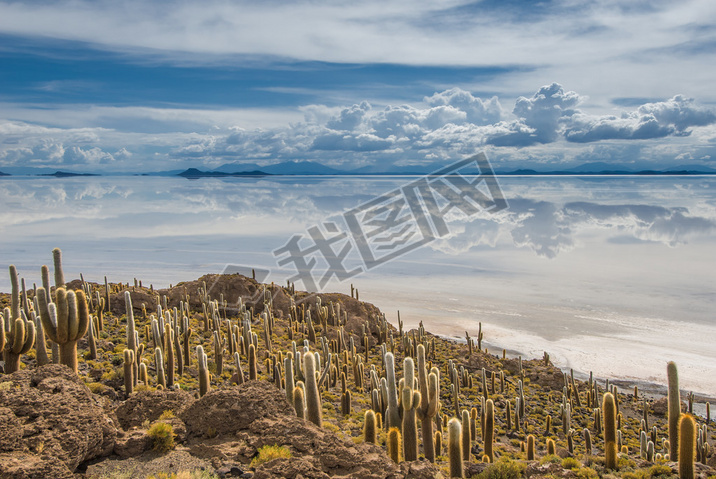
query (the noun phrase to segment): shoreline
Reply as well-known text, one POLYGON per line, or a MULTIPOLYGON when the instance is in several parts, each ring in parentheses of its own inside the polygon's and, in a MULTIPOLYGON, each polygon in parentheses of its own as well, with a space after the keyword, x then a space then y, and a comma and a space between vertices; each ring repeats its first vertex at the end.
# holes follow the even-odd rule
MULTIPOLYGON (((627 377, 619 379, 609 378, 610 384, 616 385, 623 394, 634 390, 634 385, 638 387, 639 394, 651 399, 659 399, 667 396, 668 390, 666 382, 662 383, 647 380, 642 378, 627 377)), ((525 360, 541 359, 536 357, 531 357, 515 349, 505 348, 498 344, 483 339, 483 346, 486 346, 490 354, 500 357, 502 356, 493 352, 505 350, 507 359, 514 359, 521 357, 525 360)), ((716 404, 716 395, 694 391, 694 413, 705 418, 705 402, 716 404)), ((555 361, 550 358, 550 362, 564 373, 568 374, 573 369, 575 380, 587 381, 590 373, 575 369, 555 361)), ((436 334, 439 338, 460 343, 466 343, 466 339, 448 334, 436 334)), ((594 380, 603 384, 605 379, 594 375, 594 380)), ((681 397, 685 397, 689 390, 680 388, 681 397)))

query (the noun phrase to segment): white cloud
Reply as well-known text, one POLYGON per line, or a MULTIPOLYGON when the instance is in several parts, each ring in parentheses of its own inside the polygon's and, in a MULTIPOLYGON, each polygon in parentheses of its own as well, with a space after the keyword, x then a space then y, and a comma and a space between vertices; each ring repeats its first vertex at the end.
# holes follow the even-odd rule
MULTIPOLYGON (((584 96, 553 83, 538 89, 532 96, 517 98, 510 114, 505 111, 496 97, 482 99, 460 88, 452 88, 424 98, 422 102, 376 108, 365 101, 341 108, 312 104, 285 111, 283 122, 253 125, 246 120, 251 112, 199 110, 194 118, 188 109, 129 108, 72 109, 57 115, 68 127, 45 126, 27 121, 0 121, 0 166, 36 165, 59 166, 103 166, 122 171, 152 171, 193 167, 211 168, 233 162, 265 164, 289 160, 313 160, 344 168, 375 164, 427 164, 464 157, 485 148, 496 165, 507 169, 523 167, 548 168, 575 166, 578 162, 603 161, 646 167, 672 166, 687 159, 712 158, 716 151, 715 135, 716 113, 679 94, 664 102, 649 102, 614 115, 595 115, 590 112, 584 96), (141 132, 141 128, 126 128, 127 123, 153 124, 150 131, 141 132), (103 118, 105 127, 85 127, 103 118)), ((283 115, 279 110, 266 115, 276 120, 283 115)))

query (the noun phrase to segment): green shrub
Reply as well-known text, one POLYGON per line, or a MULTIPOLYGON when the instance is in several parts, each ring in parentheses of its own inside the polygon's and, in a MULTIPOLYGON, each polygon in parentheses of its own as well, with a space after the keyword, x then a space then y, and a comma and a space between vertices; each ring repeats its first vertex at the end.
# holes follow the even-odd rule
POLYGON ((566 469, 571 469, 573 470, 578 469, 582 466, 581 465, 575 458, 571 457, 567 457, 562 460, 562 467, 566 469))
POLYGON ((487 467, 483 472, 476 476, 479 479, 519 479, 522 475, 526 467, 525 465, 520 462, 510 460, 505 458, 502 458, 495 463, 487 467))
POLYGON ((266 445, 258 449, 258 453, 257 456, 253 458, 250 464, 251 467, 256 467, 259 465, 274 459, 281 458, 288 458, 292 457, 290 450, 285 446, 280 446, 275 444, 273 445, 266 445))
POLYGON ((151 426, 148 432, 153 450, 160 452, 167 452, 175 447, 173 427, 169 424, 162 422, 158 422, 151 426))
POLYGON ((665 465, 654 465, 649 468, 648 473, 648 477, 653 478, 669 477, 672 475, 672 471, 670 467, 665 465))

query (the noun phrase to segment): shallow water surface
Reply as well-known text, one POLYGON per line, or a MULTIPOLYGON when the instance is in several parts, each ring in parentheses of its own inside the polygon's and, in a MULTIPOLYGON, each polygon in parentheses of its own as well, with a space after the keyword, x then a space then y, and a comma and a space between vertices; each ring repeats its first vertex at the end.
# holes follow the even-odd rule
MULTIPOLYGON (((453 210, 446 216, 450 233, 342 282, 334 274, 322 290, 349 293, 351 282, 359 289, 361 299, 377 304, 393 322, 398 309, 409 327, 422 320, 430 331, 462 338, 466 329, 474 336, 481 321, 487 345, 495 351, 506 347, 529 357, 539 357, 547 350, 556 364, 584 372, 593 371, 599 378, 634 379, 664 383, 666 362, 673 359, 679 367, 682 388, 716 396, 716 321, 716 273, 716 177, 508 177, 498 179, 510 206, 496 214, 485 211, 469 216, 453 210)), ((182 178, 146 177, 0 178, 0 214, 0 264, 15 264, 30 284, 39 281, 39 266, 51 261, 51 248, 62 247, 67 278, 75 278, 82 272, 87 280, 101 282, 106 274, 111 281, 131 282, 134 277, 159 287, 223 271, 228 264, 269 269, 268 281, 283 283, 297 272, 290 263, 279 266, 273 251, 310 227, 334 223, 347 232, 342 213, 415 179, 399 177, 282 177, 186 180, 182 178)), ((0 275, 0 290, 9 291, 9 277, 0 275)), ((355 255, 347 257, 348 270, 360 263, 355 255)))

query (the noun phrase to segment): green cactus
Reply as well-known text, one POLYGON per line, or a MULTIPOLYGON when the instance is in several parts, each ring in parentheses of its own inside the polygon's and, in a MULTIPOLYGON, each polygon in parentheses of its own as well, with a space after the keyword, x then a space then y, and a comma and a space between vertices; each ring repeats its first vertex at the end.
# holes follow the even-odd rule
POLYGON ((213 342, 215 358, 216 371, 216 375, 220 377, 223 372, 223 357, 225 350, 225 342, 221 336, 220 331, 216 330, 213 334, 213 342))
POLYGON ((675 462, 678 461, 679 447, 679 427, 681 412, 681 405, 677 367, 674 362, 668 362, 667 367, 668 391, 668 422, 670 449, 670 460, 675 462))
POLYGON ((461 417, 462 443, 463 460, 468 461, 470 460, 472 438, 470 432, 470 416, 468 410, 462 410, 461 417))
POLYGON ((435 431, 434 438, 434 447, 435 455, 439 457, 442 453, 442 433, 439 431, 435 431))
POLYGON ((147 366, 144 362, 140 362, 138 370, 139 370, 139 378, 145 386, 148 386, 149 382, 148 377, 148 373, 147 366))
POLYGON ((484 454, 488 456, 490 460, 490 464, 494 462, 493 444, 495 435, 494 432, 495 427, 494 412, 494 404, 492 399, 487 399, 485 407, 485 419, 484 442, 484 454))
POLYGON ((64 273, 62 267, 62 254, 60 248, 56 248, 52 250, 53 256, 54 268, 55 284, 55 288, 57 289, 65 286, 65 282, 64 273))
POLYGON ((607 469, 617 470, 617 456, 618 452, 616 426, 616 407, 614 397, 611 393, 605 393, 603 399, 603 405, 602 405, 604 425, 605 455, 607 469))
POLYGON ((44 330, 51 340, 59 345, 60 353, 60 363, 66 365, 77 373, 77 343, 87 332, 89 325, 89 313, 85 295, 83 291, 68 291, 63 287, 55 289, 56 303, 48 303, 49 296, 43 288, 38 288, 38 301, 40 309, 40 314, 44 330))
POLYGON ((590 430, 584 427, 583 432, 583 436, 585 444, 585 450, 587 455, 591 455, 592 451, 592 440, 590 430))
MULTIPOLYGON (((163 357, 161 348, 157 347, 155 350, 155 368, 157 375, 157 387, 161 386, 162 390, 167 388, 165 373, 163 357)), ((200 383, 201 386, 201 380, 200 383)))
POLYGON ((134 379, 133 377, 134 373, 134 365, 135 359, 134 352, 130 349, 124 349, 123 353, 124 359, 124 378, 125 392, 127 396, 131 395, 133 393, 134 379))
POLYGON ((464 478, 463 461, 463 448, 462 435, 463 437, 461 422, 456 418, 452 418, 448 423, 448 449, 450 477, 453 478, 464 478))
POLYGON ((35 328, 33 322, 20 317, 13 320, 9 319, 10 328, 5 333, 6 338, 3 352, 5 365, 5 373, 9 374, 18 370, 20 366, 20 359, 21 355, 26 353, 32 348, 35 338, 35 328))
POLYGON ((296 413, 299 418, 305 419, 305 405, 304 390, 299 384, 303 384, 299 381, 299 383, 293 390, 293 399, 292 403, 294 406, 296 413))
POLYGON ((387 429, 394 427, 399 428, 402 426, 399 409, 395 377, 395 368, 394 357, 392 353, 386 352, 384 360, 387 385, 387 403, 385 423, 387 429))
POLYGON ((16 319, 21 317, 20 313, 21 311, 19 281, 18 273, 14 265, 9 265, 9 271, 11 282, 11 319, 16 319))
POLYGON ((204 395, 209 391, 210 385, 210 374, 208 368, 208 361, 206 353, 204 351, 202 346, 198 345, 196 348, 196 352, 199 371, 199 394, 201 398, 204 395))
POLYGON ((346 391, 342 393, 341 400, 341 413, 346 416, 351 414, 351 394, 350 390, 346 390, 346 391))
POLYGON ((546 443, 547 451, 548 455, 555 455, 556 453, 556 445, 553 439, 549 438, 547 438, 546 443))
MULTIPOLYGON (((417 426, 416 411, 420 404, 421 396, 419 392, 407 387, 403 387, 401 395, 401 401, 403 408, 402 433, 404 455, 406 461, 413 461, 418 459, 418 445, 417 426)), ((406 358, 406 363, 409 359, 412 366, 412 358, 406 358)))
POLYGON ((166 339, 165 343, 167 344, 166 351, 167 360, 166 361, 166 377, 167 387, 171 388, 174 384, 175 374, 175 367, 174 338, 174 332, 172 329, 171 324, 167 323, 165 325, 164 334, 166 339))
POLYGON ((387 442, 387 448, 388 456, 397 464, 402 461, 401 447, 402 443, 401 432, 397 427, 392 427, 388 429, 387 442))
POLYGON ((256 380, 258 376, 258 370, 256 352, 256 348, 253 343, 249 344, 248 351, 249 375, 249 380, 256 380))
POLYGON ((421 422, 421 428, 423 436, 423 451, 426 459, 431 462, 435 462, 435 452, 433 442, 425 439, 433 436, 433 425, 434 419, 438 412, 440 404, 439 397, 439 370, 435 367, 428 375, 425 356, 425 348, 423 344, 419 344, 417 349, 418 367, 418 375, 421 398, 421 402, 417 410, 418 417, 421 422))
POLYGON ((531 461, 535 460, 535 438, 534 436, 530 434, 527 438, 527 460, 531 461))
POLYGON ((315 355, 308 353, 303 355, 303 367, 305 380, 306 396, 305 400, 306 406, 307 419, 320 427, 322 424, 322 411, 321 400, 316 377, 316 370, 315 355))
POLYGON ((365 413, 364 418, 364 426, 363 430, 364 442, 368 443, 377 444, 377 429, 378 431, 377 418, 375 413, 372 409, 368 409, 365 413))
MULTIPOLYGON (((88 332, 88 340, 90 351, 90 359, 95 360, 97 359, 96 334, 96 330, 95 323, 92 318, 89 323, 88 332)), ((38 327, 36 342, 37 344, 36 350, 38 351, 38 365, 40 365, 39 354, 39 349, 44 349, 44 345, 40 345, 41 341, 39 339, 40 332, 38 327)), ((44 337, 44 328, 42 331, 44 337)), ((37 323, 41 325, 41 321, 37 323)), ((45 351, 45 356, 47 356, 46 353, 45 351)))
POLYGON ((680 479, 694 479, 694 463, 696 444, 697 427, 693 417, 690 415, 686 414, 680 419, 679 428, 679 455, 678 459, 679 469, 679 475, 680 479))
POLYGON ((287 400, 291 403, 293 398, 293 390, 295 386, 295 382, 293 365, 294 365, 293 359, 289 353, 284 359, 285 389, 286 396, 287 400))

